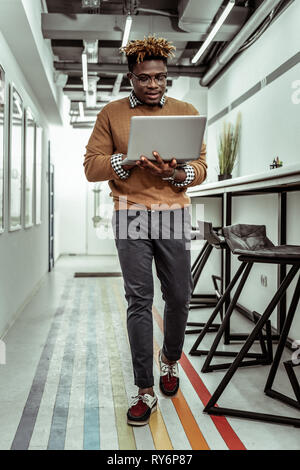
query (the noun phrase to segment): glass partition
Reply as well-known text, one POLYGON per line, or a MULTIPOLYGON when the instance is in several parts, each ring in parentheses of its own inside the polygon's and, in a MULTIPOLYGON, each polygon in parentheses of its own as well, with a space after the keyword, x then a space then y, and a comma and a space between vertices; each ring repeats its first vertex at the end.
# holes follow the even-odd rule
POLYGON ((43 148, 43 144, 42 140, 43 130, 40 126, 36 126, 36 183, 36 198, 35 223, 40 225, 41 221, 41 216, 42 194, 41 187, 42 181, 42 162, 43 148))
POLYGON ((33 205, 34 201, 33 197, 34 191, 34 167, 35 145, 35 121, 32 113, 29 107, 28 109, 27 107, 25 115, 25 202, 25 227, 29 227, 33 225, 33 211, 34 207, 33 205))
POLYGON ((23 101, 12 84, 11 89, 10 98, 10 135, 9 158, 9 230, 17 230, 21 228, 22 219, 21 218, 22 194, 22 165, 23 143, 23 130, 24 118, 23 101))
POLYGON ((5 121, 5 76, 4 71, 0 65, 0 234, 4 229, 4 143, 5 121))

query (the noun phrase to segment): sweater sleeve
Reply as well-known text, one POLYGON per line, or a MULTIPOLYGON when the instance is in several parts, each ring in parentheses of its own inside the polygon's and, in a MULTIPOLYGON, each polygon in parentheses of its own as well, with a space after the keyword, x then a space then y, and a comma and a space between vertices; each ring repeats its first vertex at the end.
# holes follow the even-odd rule
POLYGON ((206 146, 203 142, 199 158, 196 160, 191 161, 190 160, 189 165, 194 168, 195 176, 192 182, 185 187, 189 187, 194 186, 201 184, 206 178, 207 173, 206 152, 206 146))
MULTIPOLYGON (((199 157, 198 159, 188 162, 189 166, 193 168, 195 173, 194 178, 190 183, 186 184, 185 185, 186 188, 198 185, 202 183, 206 178, 207 174, 206 151, 206 145, 203 141, 199 157)), ((198 110, 193 106, 194 105, 188 104, 189 110, 189 114, 194 115, 199 115, 199 114, 198 110)))
POLYGON ((115 171, 115 166, 112 165, 112 157, 114 154, 114 146, 110 128, 109 118, 105 109, 103 109, 98 115, 95 125, 87 145, 86 148, 86 152, 83 165, 84 167, 86 177, 88 181, 93 182, 124 179, 124 176, 119 172, 115 171))

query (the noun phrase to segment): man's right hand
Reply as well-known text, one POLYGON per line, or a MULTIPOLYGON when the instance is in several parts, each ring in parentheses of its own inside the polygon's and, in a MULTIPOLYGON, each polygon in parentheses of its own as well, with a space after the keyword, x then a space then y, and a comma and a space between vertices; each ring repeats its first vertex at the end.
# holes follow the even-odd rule
MULTIPOLYGON (((134 164, 132 165, 122 165, 122 168, 127 171, 128 170, 130 170, 137 165, 134 164)), ((123 155, 123 161, 126 157, 127 159, 127 155, 123 155)))

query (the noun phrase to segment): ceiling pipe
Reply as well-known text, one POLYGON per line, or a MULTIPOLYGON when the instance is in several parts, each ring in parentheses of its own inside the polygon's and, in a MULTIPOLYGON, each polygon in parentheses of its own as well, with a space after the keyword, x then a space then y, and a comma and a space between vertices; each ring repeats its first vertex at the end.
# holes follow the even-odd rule
POLYGON ((245 25, 229 44, 225 50, 223 51, 200 81, 200 86, 207 86, 217 75, 225 66, 249 37, 259 26, 264 20, 271 12, 282 0, 265 0, 261 5, 252 15, 248 21, 245 25))
MULTIPOLYGON (((195 66, 168 65, 168 76, 189 76, 198 77, 204 73, 205 67, 201 65, 195 66)), ((128 68, 127 64, 122 64, 103 63, 99 64, 90 64, 88 69, 89 73, 93 72, 118 74, 120 73, 125 74, 128 72, 128 68)), ((76 72, 81 71, 81 67, 82 67, 80 63, 60 62, 55 61, 54 66, 56 70, 63 71, 66 73, 76 72)))
POLYGON ((169 12, 152 9, 145 8, 141 8, 139 7, 135 9, 135 11, 140 12, 150 13, 157 14, 163 16, 173 17, 177 17, 178 16, 169 12))

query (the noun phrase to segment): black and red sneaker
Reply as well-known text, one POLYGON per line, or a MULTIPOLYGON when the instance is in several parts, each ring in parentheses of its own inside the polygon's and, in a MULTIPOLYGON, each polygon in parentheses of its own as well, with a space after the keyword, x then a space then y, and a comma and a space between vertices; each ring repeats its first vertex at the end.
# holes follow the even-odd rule
POLYGON ((159 351, 159 357, 158 355, 160 370, 160 389, 163 394, 168 397, 173 397, 177 394, 179 387, 179 370, 178 363, 176 362, 172 364, 168 364, 162 361, 162 351, 159 351))
POLYGON ((134 426, 140 426, 148 424, 151 415, 157 408, 157 397, 154 393, 154 396, 147 394, 137 395, 136 397, 132 397, 132 401, 128 410, 127 415, 127 423, 134 426))

